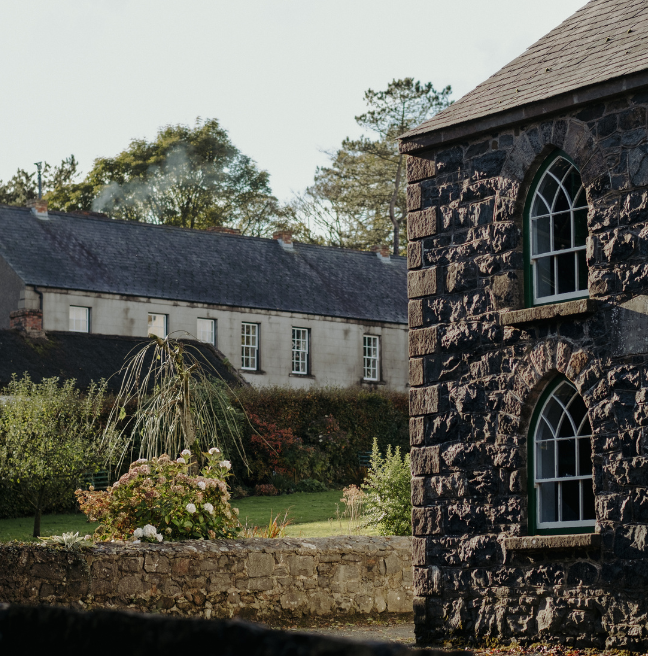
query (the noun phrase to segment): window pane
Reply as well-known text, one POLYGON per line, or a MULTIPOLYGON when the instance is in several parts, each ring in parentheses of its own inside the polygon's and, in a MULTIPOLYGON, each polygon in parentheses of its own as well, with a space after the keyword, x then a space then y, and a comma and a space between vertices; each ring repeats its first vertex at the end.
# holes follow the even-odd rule
POLYGON ((574 210, 574 232, 575 230, 574 243, 574 247, 585 246, 587 234, 587 218, 588 210, 586 209, 574 210))
POLYGON ((586 208, 587 206, 587 202, 585 192, 584 188, 583 190, 582 188, 574 204, 575 209, 576 208, 586 208))
POLYGON ((69 311, 69 330, 75 332, 89 332, 89 308, 77 306, 70 306, 69 311))
POLYGON ((561 505, 562 515, 561 521, 565 522, 570 521, 578 521, 580 518, 579 506, 580 506, 580 481, 566 481, 561 483, 560 482, 562 501, 561 505))
POLYGON ((567 172, 571 167, 571 165, 568 161, 559 156, 549 169, 559 180, 562 180, 567 172))
POLYGON ((554 212, 562 212, 570 210, 571 204, 568 199, 563 190, 560 189, 555 200, 552 210, 554 212))
POLYGON ((378 372, 379 374, 378 362, 379 338, 376 336, 371 336, 365 335, 363 338, 363 364, 364 374, 363 376, 365 380, 378 380, 378 372))
POLYGON ((577 251, 578 277, 578 289, 584 291, 588 289, 588 272, 586 260, 586 254, 585 250, 577 251))
POLYGON ((167 316, 163 314, 149 313, 148 316, 148 335, 155 335, 164 339, 167 335, 167 316))
POLYGON ((571 216, 570 212, 554 215, 553 220, 553 243, 553 250, 561 250, 571 248, 571 216))
POLYGON ((540 510, 540 522, 558 522, 557 483, 553 483, 544 483, 540 485, 538 491, 540 510))
POLYGON ((578 440, 579 452, 579 468, 578 475, 584 476, 587 475, 592 475, 591 443, 590 437, 589 437, 578 440))
POLYGON ((575 201, 582 186, 581 179, 580 175, 576 169, 572 167, 563 182, 563 185, 567 191, 568 194, 573 203, 575 201))
POLYGON ((557 293, 561 294, 564 293, 574 292, 576 288, 576 254, 572 252, 556 256, 558 270, 557 274, 558 278, 558 288, 557 293))
POLYGON ((575 429, 569 416, 566 412, 563 416, 558 433, 557 437, 568 437, 575 436, 575 429))
POLYGON ((258 351, 258 324, 243 323, 241 333, 241 343, 242 347, 241 356, 241 366, 243 369, 256 370, 258 361, 257 359, 258 351))
POLYGON ((592 483, 589 481, 581 481, 583 500, 583 520, 596 520, 595 507, 595 500, 592 483))
POLYGON ((591 427, 588 416, 586 417, 579 431, 579 435, 591 435, 591 427))
POLYGON ((554 294, 554 282, 553 257, 539 258, 536 263, 537 295, 539 297, 550 296, 554 294))
POLYGON ((549 423, 552 427, 554 431, 557 431, 560 420, 564 411, 561 405, 553 398, 551 398, 546 405, 543 412, 543 416, 549 423))
POLYGON ((544 178, 538 189, 539 192, 549 205, 551 205, 558 189, 559 183, 551 174, 547 173, 544 178))
POLYGON ((558 477, 576 476, 576 465, 575 440, 557 440, 558 450, 558 477))
POLYGON ((532 224, 533 226, 533 254, 545 253, 551 250, 550 237, 550 217, 546 217, 533 220, 532 224))
POLYGON ((569 405, 568 409, 577 428, 581 426, 580 425, 587 412, 585 404, 581 396, 576 394, 573 399, 569 405))
POLYGON ((199 341, 215 345, 215 320, 209 319, 199 319, 197 321, 197 337, 199 341))
POLYGON ((537 479, 551 478, 555 478, 555 442, 551 440, 552 441, 538 442, 536 446, 537 460, 537 479))
POLYGON ((540 196, 538 195, 535 199, 532 207, 531 216, 535 217, 536 216, 548 215, 550 212, 548 207, 540 196))
POLYGON ((292 328, 292 373, 301 374, 308 374, 308 350, 309 346, 308 341, 308 330, 306 329, 292 328))

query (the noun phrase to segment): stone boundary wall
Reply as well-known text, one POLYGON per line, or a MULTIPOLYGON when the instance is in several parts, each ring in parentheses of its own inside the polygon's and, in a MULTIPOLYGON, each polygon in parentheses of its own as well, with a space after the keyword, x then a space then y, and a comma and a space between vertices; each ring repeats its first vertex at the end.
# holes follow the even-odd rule
POLYGON ((407 537, 337 537, 312 539, 252 539, 180 542, 159 544, 103 543, 90 548, 67 550, 39 545, 9 543, 0 546, 0 602, 73 606, 86 609, 126 609, 208 618, 242 617, 255 620, 263 620, 333 615, 378 615, 382 613, 412 613, 412 539, 407 537))

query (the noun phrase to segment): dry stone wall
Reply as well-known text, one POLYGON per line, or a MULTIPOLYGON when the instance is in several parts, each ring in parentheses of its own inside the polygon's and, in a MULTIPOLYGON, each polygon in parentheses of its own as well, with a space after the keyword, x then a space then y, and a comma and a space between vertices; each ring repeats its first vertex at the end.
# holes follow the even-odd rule
POLYGON ((584 107, 570 114, 408 156, 408 236, 412 474, 416 635, 422 643, 443 639, 523 641, 550 640, 569 644, 647 649, 648 645, 648 445, 648 94, 644 93, 584 107), (505 541, 528 534, 527 437, 532 409, 547 384, 559 373, 574 383, 585 401, 593 429, 593 470, 598 540, 577 546, 560 540, 527 546, 505 541), (531 182, 545 159, 556 149, 566 152, 579 167, 589 202, 587 252, 590 300, 524 310, 523 208, 531 182))
POLYGON ((336 615, 412 614, 411 537, 341 537, 312 539, 254 539, 201 541, 161 544, 106 543, 91 548, 69 551, 39 546, 10 544, 0 545, 0 602, 69 605, 79 608, 131 609, 205 618, 243 617, 257 620, 336 615))

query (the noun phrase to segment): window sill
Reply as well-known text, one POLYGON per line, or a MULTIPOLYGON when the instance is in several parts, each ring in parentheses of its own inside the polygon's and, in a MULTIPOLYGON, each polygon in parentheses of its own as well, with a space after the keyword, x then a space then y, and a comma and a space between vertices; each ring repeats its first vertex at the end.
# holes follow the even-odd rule
POLYGON ((312 374, 302 374, 291 372, 290 374, 289 372, 289 377, 301 378, 308 379, 315 379, 315 376, 312 374))
POLYGON ((506 538, 503 541, 504 550, 511 551, 557 550, 562 549, 587 548, 599 548, 601 545, 601 535, 594 533, 585 533, 583 534, 540 536, 533 536, 506 538))
POLYGON ((255 370, 241 368, 239 371, 240 374, 265 375, 265 371, 259 369, 255 370))
POLYGON ((360 380, 361 385, 370 386, 382 385, 386 385, 386 382, 382 380, 373 380, 361 379, 361 382, 360 380))
POLYGON ((553 319, 559 317, 585 315, 595 313, 597 306, 597 302, 592 299, 579 299, 577 300, 534 307, 505 313, 500 316, 500 325, 514 325, 534 322, 553 319))

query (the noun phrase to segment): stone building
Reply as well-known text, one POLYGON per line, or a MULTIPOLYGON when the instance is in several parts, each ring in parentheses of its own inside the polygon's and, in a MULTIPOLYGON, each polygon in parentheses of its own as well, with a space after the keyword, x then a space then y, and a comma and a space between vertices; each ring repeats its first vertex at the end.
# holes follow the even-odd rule
POLYGON ((307 387, 314 385, 363 386, 404 390, 407 385, 407 312, 405 259, 384 251, 364 252, 292 242, 291 233, 281 232, 270 239, 243 236, 232 230, 202 231, 115 220, 106 217, 48 211, 45 202, 31 208, 0 207, 0 329, 23 328, 34 334, 66 331, 145 338, 148 333, 196 338, 217 348, 250 384, 307 387))
POLYGON ((422 644, 444 639, 542 641, 647 650, 648 646, 648 222, 648 4, 643 0, 594 0, 452 106, 401 138, 401 151, 408 154, 408 277, 415 608, 417 638, 422 644))

